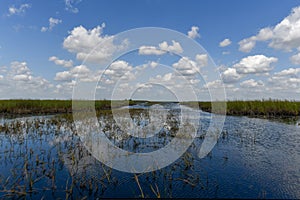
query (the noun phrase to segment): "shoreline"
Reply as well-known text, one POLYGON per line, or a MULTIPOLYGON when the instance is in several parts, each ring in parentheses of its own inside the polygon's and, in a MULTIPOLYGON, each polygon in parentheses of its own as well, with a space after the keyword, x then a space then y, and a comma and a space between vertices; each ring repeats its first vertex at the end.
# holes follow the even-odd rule
MULTIPOLYGON (((300 110, 300 102, 294 101, 266 100, 256 100, 252 101, 226 101, 226 115, 231 116, 246 116, 252 118, 275 119, 295 119, 299 118, 300 110)), ((29 100, 14 99, 10 100, 0 100, 0 116, 3 117, 12 116, 10 117, 16 116, 47 115, 51 115, 72 114, 72 100, 29 100)), ((140 104, 149 105, 157 104, 176 103, 179 102, 165 102, 151 101, 120 100, 114 101, 114 105, 119 108, 125 105, 136 105, 140 104)), ((95 109, 97 114, 110 112, 111 108, 111 100, 95 100, 95 109)), ((181 102, 182 105, 193 107, 199 107, 202 111, 212 113, 212 103, 210 102, 181 102)), ((88 102, 90 101, 82 101, 83 105, 88 102)), ((215 113, 219 114, 217 108, 215 113)), ((212 102, 218 104, 222 102, 212 102)))

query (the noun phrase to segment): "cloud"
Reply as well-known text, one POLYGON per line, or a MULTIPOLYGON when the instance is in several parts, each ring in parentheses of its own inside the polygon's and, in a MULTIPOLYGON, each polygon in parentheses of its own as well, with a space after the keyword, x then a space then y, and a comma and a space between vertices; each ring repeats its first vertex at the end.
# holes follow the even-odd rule
POLYGON ((84 65, 81 65, 77 66, 71 69, 71 73, 75 76, 73 77, 83 77, 90 73, 90 70, 84 65))
POLYGON ((222 55, 229 55, 231 53, 228 51, 224 51, 223 50, 222 55))
POLYGON ((79 12, 79 9, 74 6, 75 5, 81 2, 81 0, 65 0, 65 10, 69 11, 70 12, 75 13, 75 14, 79 12))
POLYGON ((300 85, 300 79, 299 75, 300 71, 300 68, 289 68, 276 73, 268 79, 269 83, 271 84, 273 89, 285 90, 286 92, 290 91, 293 94, 295 94, 295 89, 299 89, 300 85), (292 91, 289 89, 294 89, 292 90, 292 91))
POLYGON ((25 74, 18 74, 20 75, 15 75, 13 78, 13 80, 20 81, 30 81, 32 79, 31 75, 25 74))
POLYGON ((26 62, 21 62, 15 61, 11 63, 10 67, 10 71, 8 73, 8 77, 13 80, 18 81, 29 81, 33 79, 32 74, 29 68, 28 67, 26 62))
POLYGON ((67 96, 66 94, 70 95, 71 97, 71 94, 76 83, 77 82, 73 80, 68 82, 63 82, 55 86, 54 94, 55 92, 57 96, 59 94, 64 94, 66 96, 67 96))
POLYGON ((261 80, 257 81, 254 80, 254 79, 251 79, 243 81, 240 85, 245 88, 255 88, 264 86, 264 84, 261 80))
POLYGON ((287 76, 296 77, 299 72, 300 74, 300 68, 288 68, 290 69, 286 69, 281 71, 274 74, 274 76, 280 77, 287 76))
POLYGON ((178 60, 179 61, 175 63, 174 62, 172 66, 176 69, 181 76, 186 76, 190 78, 198 73, 200 73, 201 68, 208 65, 208 55, 206 54, 198 54, 195 56, 195 60, 193 60, 187 57, 182 57, 178 60))
POLYGON ((272 69, 271 65, 276 62, 278 61, 278 59, 274 57, 267 57, 263 55, 256 55, 252 56, 249 56, 242 59, 237 63, 233 65, 233 68, 235 68, 238 74, 251 74, 266 73, 272 70, 272 69))
POLYGON ((239 51, 246 52, 248 53, 249 52, 255 47, 256 43, 256 38, 254 37, 249 37, 251 38, 247 38, 242 40, 238 43, 239 45, 239 51))
POLYGON ((26 62, 22 62, 14 61, 13 63, 12 61, 10 66, 11 70, 10 73, 14 75, 27 74, 27 75, 31 74, 30 69, 28 67, 26 62))
POLYGON ((15 62, 11 62, 10 66, 5 68, 2 72, 3 73, 2 78, 5 83, 6 87, 3 87, 0 93, 2 97, 9 98, 45 98, 51 95, 51 89, 55 86, 44 78, 39 76, 35 76, 31 71, 25 62, 13 61, 15 62))
POLYGON ((195 61, 191 60, 190 59, 186 57, 181 57, 180 60, 172 65, 181 75, 186 76, 192 76, 199 72, 200 70, 200 68, 195 61))
POLYGON ((226 83, 234 83, 238 81, 239 81, 242 76, 239 74, 237 72, 235 68, 229 68, 227 69, 221 74, 223 82, 226 83))
POLYGON ((90 62, 99 63, 103 63, 106 61, 108 61, 115 52, 120 51, 126 49, 128 45, 128 41, 124 40, 119 44, 114 44, 114 36, 102 35, 105 25, 104 23, 100 26, 98 26, 90 30, 88 30, 82 26, 75 27, 64 40, 63 47, 70 52, 75 53, 78 60, 84 60, 90 62))
POLYGON ((67 82, 75 79, 78 78, 82 81, 86 82, 91 81, 95 81, 95 78, 96 74, 92 73, 90 69, 88 69, 88 67, 84 65, 80 65, 72 68, 68 71, 58 72, 55 77, 54 80, 58 81, 67 82))
POLYGON ((69 68, 69 70, 67 71, 57 72, 55 77, 54 80, 62 82, 67 82, 69 83, 73 81, 77 78, 78 81, 85 82, 96 82, 101 76, 101 80, 102 84, 112 84, 121 79, 124 80, 131 80, 135 78, 135 74, 132 73, 133 68, 130 64, 125 61, 119 60, 118 60, 114 62, 105 70, 100 70, 96 71, 96 72, 91 70, 85 65, 81 65, 69 68))
MULTIPOLYGON (((172 85, 175 81, 175 80, 177 77, 172 73, 167 73, 163 75, 157 75, 154 77, 152 77, 148 80, 152 83, 157 83, 161 84, 164 83, 168 83, 168 85, 172 85)), ((139 84, 139 87, 143 87, 142 86, 147 88, 151 88, 152 87, 151 85, 139 84)))
POLYGON ((159 63, 155 62, 156 61, 152 61, 147 64, 153 68, 157 67, 159 63))
POLYGON ((299 53, 290 57, 290 61, 294 64, 296 65, 300 65, 300 51, 299 53))
POLYGON ((139 54, 142 55, 162 55, 168 52, 178 54, 183 53, 183 50, 179 42, 172 40, 172 44, 169 45, 166 41, 163 42, 158 45, 158 47, 152 46, 141 46, 139 49, 139 54))
POLYGON ((225 39, 219 43, 220 48, 221 47, 225 47, 230 45, 231 43, 230 39, 227 38, 225 39))
POLYGON ((9 12, 8 16, 17 15, 21 15, 25 14, 26 10, 30 8, 32 6, 29 4, 22 4, 22 6, 21 4, 19 8, 18 6, 18 8, 13 5, 9 7, 8 12, 9 10, 9 12))
POLYGON ((273 28, 272 33, 273 31, 273 36, 271 41, 269 45, 270 46, 277 49, 281 49, 290 50, 293 48, 298 48, 300 45, 300 36, 299 32, 300 26, 300 7, 295 7, 297 8, 293 8, 291 14, 285 18, 278 24, 273 28))
MULTIPOLYGON (((106 71, 104 71, 102 78, 99 82, 102 84, 100 88, 103 94, 104 90, 113 90, 118 88, 119 92, 113 92, 121 98, 125 98, 129 90, 133 91, 137 88, 143 88, 140 90, 143 93, 143 97, 152 99, 159 91, 156 86, 152 88, 152 84, 157 85, 162 85, 166 86, 169 90, 173 91, 172 89, 180 90, 182 94, 188 93, 186 87, 194 84, 198 84, 199 80, 192 77, 197 71, 194 67, 198 67, 196 62, 191 60, 187 58, 183 58, 180 60, 179 58, 178 62, 174 63, 174 68, 178 69, 178 73, 168 72, 167 73, 159 74, 154 73, 153 75, 149 74, 153 67, 159 64, 155 62, 148 62, 148 63, 133 67, 128 62, 121 60, 116 61, 110 65, 106 71), (110 87, 119 80, 118 87, 110 87), (144 76, 141 80, 141 75, 145 76, 145 72, 150 76, 146 78, 144 76), (183 74, 178 74, 180 73, 184 73, 184 77, 183 74)), ((161 98, 164 98, 165 94, 161 94, 161 98)), ((190 93, 183 96, 189 97, 190 93)))
POLYGON ((224 81, 219 80, 216 80, 208 82, 207 83, 203 85, 203 88, 215 89, 219 89, 223 90, 223 88, 228 89, 233 89, 234 87, 234 85, 229 83, 225 84, 224 85, 224 81))
POLYGON ((250 52, 255 46, 257 41, 269 41, 269 46, 275 49, 279 49, 287 51, 291 51, 292 49, 300 47, 300 36, 299 32, 300 28, 300 6, 292 9, 292 12, 279 23, 273 27, 266 27, 260 30, 258 34, 242 40, 239 43, 240 47, 239 50, 245 52, 250 52))
POLYGON ((141 46, 139 49, 139 54, 142 55, 162 55, 166 53, 166 52, 161 50, 158 48, 154 46, 141 46))
POLYGON ((106 71, 105 74, 109 75, 113 75, 117 77, 121 77, 124 73, 122 72, 127 72, 131 70, 132 70, 132 66, 130 66, 128 62, 122 60, 118 60, 118 61, 113 62, 106 71))
MULTIPOLYGON (((179 74, 172 72, 168 72, 170 73, 160 74, 149 78, 148 82, 153 84, 156 85, 166 86, 167 88, 175 93, 180 92, 181 94, 179 95, 182 95, 186 97, 190 97, 189 89, 186 89, 186 88, 199 83, 200 82, 199 79, 194 79, 190 77, 192 76, 185 77, 187 76, 182 76, 179 74)), ((145 95, 145 96, 149 96, 153 93, 154 94, 158 92, 157 89, 157 87, 152 88, 154 89, 148 91, 145 95)), ((149 85, 146 85, 147 88, 149 88, 149 85)), ((160 95, 163 96, 164 96, 164 94, 160 95)))
POLYGON ((132 80, 134 78, 134 74, 131 71, 133 70, 133 66, 132 66, 127 62, 122 60, 118 60, 114 62, 108 67, 108 69, 104 71, 104 75, 106 75, 109 80, 113 83, 118 80, 120 79, 124 80, 124 79, 128 80, 132 80))
POLYGON ((172 45, 170 45, 165 41, 159 44, 159 47, 161 50, 173 53, 179 54, 183 52, 183 50, 179 42, 177 42, 173 40, 172 41, 172 45))
POLYGON ((199 67, 202 67, 207 66, 208 62, 208 55, 206 54, 197 54, 195 57, 195 59, 199 67))
POLYGON ((187 34, 189 38, 196 39, 194 38, 200 37, 200 34, 198 33, 199 29, 200 28, 196 26, 192 26, 190 31, 188 31, 188 34, 187 34))
POLYGON ((271 28, 267 27, 262 29, 261 29, 255 38, 256 40, 261 41, 265 41, 271 39, 272 39, 273 35, 274 37, 273 32, 273 30, 271 28))
POLYGON ((68 71, 62 71, 64 72, 60 72, 56 73, 56 75, 54 79, 54 80, 59 81, 69 81, 73 79, 73 75, 68 71))
POLYGON ((73 65, 73 61, 71 60, 65 60, 59 59, 59 58, 55 56, 51 56, 50 58, 49 56, 49 61, 51 61, 55 63, 57 65, 58 65, 66 67, 72 67, 73 65))
POLYGON ((51 31, 55 26, 62 23, 62 20, 50 17, 49 20, 49 26, 47 27, 43 27, 41 28, 41 32, 51 31))

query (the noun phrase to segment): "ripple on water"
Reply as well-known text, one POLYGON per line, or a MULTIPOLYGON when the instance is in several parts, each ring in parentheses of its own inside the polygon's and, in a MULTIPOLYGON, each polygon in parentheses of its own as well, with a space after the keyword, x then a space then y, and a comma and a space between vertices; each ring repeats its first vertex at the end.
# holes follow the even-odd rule
MULTIPOLYGON (((139 175, 139 182, 146 196, 155 197, 150 185, 154 187, 156 183, 163 197, 196 197, 255 198, 300 198, 300 130, 298 126, 290 125, 267 120, 242 117, 232 117, 228 116, 225 121, 223 133, 214 149, 207 157, 200 159, 196 155, 203 141, 203 137, 197 137, 188 152, 191 157, 182 157, 171 165, 159 171, 139 175)), ((72 178, 77 181, 73 197, 83 197, 89 195, 89 190, 84 188, 92 179, 98 187, 97 195, 103 197, 139 197, 140 190, 132 174, 124 173, 109 169, 93 158, 80 142, 72 123, 51 118, 32 118, 3 120, 3 124, 17 124, 16 120, 23 123, 18 124, 19 128, 0 133, 0 164, 1 172, 0 191, 2 191, 3 183, 7 178, 15 176, 23 178, 21 184, 30 183, 23 176, 25 159, 30 169, 36 168, 31 175, 35 178, 43 172, 42 163, 45 163, 45 176, 33 184, 35 188, 49 188, 40 194, 31 194, 37 198, 47 196, 52 197, 52 179, 47 176, 52 173, 56 174, 55 184, 57 188, 54 192, 54 198, 66 198, 65 190, 66 184, 70 186, 72 178)), ((145 150, 150 151, 167 144, 172 138, 167 129, 164 133, 148 140, 154 143, 149 143, 145 140, 136 141, 131 137, 124 137, 123 148, 130 150, 134 147, 141 151, 145 150)), ((108 135, 115 133, 118 127, 111 126, 111 119, 103 116, 99 118, 101 127, 106 130, 108 135)), ((211 114, 201 113, 201 122, 198 134, 203 135, 208 127, 211 114)), ((120 142, 116 138, 116 145, 120 142)), ((145 120, 142 116, 140 120, 145 120)), ((8 180, 17 180, 12 178, 8 180)))

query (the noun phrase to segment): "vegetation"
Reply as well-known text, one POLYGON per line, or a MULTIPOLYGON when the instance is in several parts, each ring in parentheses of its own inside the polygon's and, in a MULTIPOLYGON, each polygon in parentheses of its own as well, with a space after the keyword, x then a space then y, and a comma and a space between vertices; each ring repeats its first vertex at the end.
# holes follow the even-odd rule
POLYGON ((257 101, 259 100, 255 101, 231 101, 227 102, 227 113, 230 115, 239 115, 256 116, 254 115, 267 116, 273 117, 280 116, 298 116, 300 113, 300 102, 291 101, 269 100, 257 101))
POLYGON ((11 114, 43 114, 50 113, 48 114, 55 113, 70 113, 72 110, 72 102, 69 100, 0 100, 0 113, 11 114))
MULTIPOLYGON (((284 100, 285 101, 279 100, 274 100, 268 99, 270 100, 263 100, 241 101, 226 101, 226 115, 249 116, 262 116, 271 118, 274 117, 279 117, 300 116, 300 102, 284 100)), ((198 102, 199 108, 204 111, 208 112, 212 112, 212 102, 198 102)), ((217 106, 223 102, 214 102, 214 106, 218 107, 217 106)), ((185 102, 186 105, 189 106, 195 102, 185 102)), ((216 113, 218 110, 216 108, 216 113)))
MULTIPOLYGON (((195 162, 197 145, 193 145, 193 150, 188 150, 170 166, 151 172, 135 174, 127 173, 122 173, 107 166, 93 157, 88 147, 89 143, 83 143, 78 134, 75 124, 60 115, 46 117, 44 116, 24 118, 19 118, 5 121, 0 124, 0 199, 94 199, 100 197, 104 198, 129 197, 141 198, 142 197, 149 198, 172 197, 174 191, 178 189, 197 191, 195 195, 199 195, 198 191, 207 189, 205 183, 209 181, 209 176, 201 172, 194 170, 197 162, 195 162), (124 191, 121 193, 114 193, 114 191, 124 191)), ((150 137, 146 140, 128 135, 126 131, 120 129, 116 129, 116 123, 112 116, 107 115, 99 120, 99 129, 105 134, 112 144, 130 152, 145 152, 154 151, 167 145, 174 137, 177 129, 170 129, 166 128, 154 136, 150 137)), ((168 118, 167 126, 178 126, 173 121, 179 121, 179 115, 168 118)), ((141 118, 138 112, 134 114, 136 119, 140 122, 147 118, 141 118)), ((95 124, 86 122, 85 127, 95 127, 95 124)), ((202 142, 204 138, 199 138, 199 142, 202 142)), ((180 141, 185 142, 184 138, 180 141)))
MULTIPOLYGON (((67 113, 72 113, 72 100, 28 100, 16 99, 13 99, 9 100, 0 100, 0 113, 5 114, 46 114, 67 113)), ((107 110, 111 109, 111 101, 107 100, 98 100, 100 101, 95 101, 95 109, 98 110, 107 110)), ((86 108, 86 106, 90 104, 90 101, 85 101, 81 100, 83 101, 77 101, 78 105, 77 107, 81 107, 86 108)), ((113 104, 117 106, 128 105, 128 101, 115 101, 113 104)))
MULTIPOLYGON (((278 100, 274 100, 268 99, 270 100, 264 100, 242 101, 227 101, 226 104, 226 111, 227 115, 250 116, 258 116, 273 117, 298 116, 300 113, 300 102, 293 101, 289 101, 285 100, 286 101, 278 100)), ((199 102, 199 107, 204 111, 211 112, 212 106, 211 107, 211 102, 199 102)))
MULTIPOLYGON (((230 101, 226 102, 227 104, 226 114, 231 115, 256 116, 274 117, 278 117, 299 116, 300 112, 300 102, 292 101, 273 100, 269 99, 269 100, 238 101, 230 101)), ((0 100, 0 113, 5 114, 43 114, 72 113, 72 100, 0 100)), ((111 108, 112 102, 109 100, 98 100, 94 102, 97 113, 108 112, 111 108)), ((147 105, 151 105, 157 103, 165 103, 163 102, 155 102, 127 100, 121 101, 114 101, 113 104, 116 107, 120 107, 128 105, 134 105, 142 103, 146 103, 147 105)), ((200 109, 207 112, 212 112, 212 104, 211 102, 197 102, 199 103, 191 102, 182 103, 188 106, 195 107, 195 105, 199 105, 200 109)), ((83 108, 90 104, 90 101, 85 101, 81 100, 83 101, 78 101, 79 109, 81 104, 83 108)), ((225 102, 214 102, 214 106, 218 107, 218 106, 225 102)), ((218 109, 213 111, 214 112, 218 112, 218 109)))

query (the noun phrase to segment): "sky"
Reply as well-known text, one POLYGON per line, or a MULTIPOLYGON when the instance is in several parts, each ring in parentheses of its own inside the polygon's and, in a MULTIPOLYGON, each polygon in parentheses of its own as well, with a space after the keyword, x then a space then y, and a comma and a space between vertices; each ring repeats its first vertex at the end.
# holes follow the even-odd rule
POLYGON ((253 0, 249 1, 229 0, 189 0, 185 1, 167 0, 57 0, 49 1, 27 0, 1 0, 0 8, 0 99, 20 98, 25 99, 67 99, 76 98, 121 99, 176 100, 200 100, 204 101, 222 99, 279 99, 300 100, 300 1, 290 0, 253 0))

